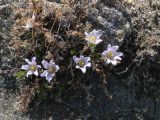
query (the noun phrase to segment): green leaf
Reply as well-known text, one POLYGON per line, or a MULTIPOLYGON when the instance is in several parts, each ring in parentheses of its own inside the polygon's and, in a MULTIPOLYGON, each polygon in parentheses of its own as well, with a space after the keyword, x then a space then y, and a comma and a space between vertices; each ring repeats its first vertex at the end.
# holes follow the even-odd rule
POLYGON ((96 46, 97 45, 91 43, 90 42, 89 47, 91 47, 95 48, 96 46))
POLYGON ((26 75, 26 71, 20 71, 15 74, 16 79, 23 79, 26 75))
POLYGON ((71 56, 72 55, 76 55, 77 53, 77 52, 76 48, 72 48, 70 51, 71 56))

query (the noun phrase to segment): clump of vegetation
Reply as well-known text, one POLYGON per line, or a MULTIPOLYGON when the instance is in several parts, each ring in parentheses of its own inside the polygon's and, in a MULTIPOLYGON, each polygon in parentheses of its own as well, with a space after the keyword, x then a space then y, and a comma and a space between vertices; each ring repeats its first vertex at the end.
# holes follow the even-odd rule
POLYGON ((102 30, 97 30, 88 22, 87 18, 90 8, 96 9, 96 5, 99 1, 92 0, 89 2, 86 1, 72 0, 61 1, 61 3, 51 2, 44 0, 33 0, 31 1, 27 1, 25 7, 19 8, 19 7, 14 9, 16 13, 16 21, 14 27, 13 25, 12 33, 14 33, 15 38, 10 42, 15 48, 17 53, 16 54, 17 59, 31 58, 33 59, 24 59, 27 63, 26 65, 22 65, 18 63, 21 67, 22 71, 17 72, 16 77, 20 79, 25 79, 25 82, 21 91, 22 91, 18 101, 18 108, 22 111, 26 111, 28 107, 32 100, 38 100, 40 101, 44 99, 53 97, 56 98, 60 94, 67 90, 68 86, 74 86, 76 81, 81 79, 80 75, 81 76, 89 76, 88 72, 94 72, 105 80, 105 69, 108 64, 117 65, 122 59, 123 53, 118 52, 118 46, 111 45, 109 44, 107 49, 103 44, 103 40, 100 37, 104 35, 102 30))

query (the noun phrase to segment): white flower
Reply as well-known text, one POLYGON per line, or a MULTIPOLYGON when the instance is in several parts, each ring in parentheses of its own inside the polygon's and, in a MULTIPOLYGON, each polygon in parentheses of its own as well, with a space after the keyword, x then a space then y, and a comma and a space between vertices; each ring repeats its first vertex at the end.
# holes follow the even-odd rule
POLYGON ((111 46, 109 43, 107 50, 106 50, 102 53, 102 57, 105 61, 107 64, 112 63, 113 65, 117 65, 118 61, 122 60, 121 56, 123 56, 123 53, 121 52, 117 52, 118 48, 118 46, 111 46))
POLYGON ((80 58, 79 58, 75 56, 73 56, 73 59, 76 64, 76 68, 78 69, 82 69, 80 70, 84 73, 86 73, 86 67, 91 67, 91 63, 88 61, 90 61, 90 57, 85 57, 81 55, 80 54, 80 58))
POLYGON ((21 26, 24 28, 28 30, 34 27, 33 26, 33 25, 35 21, 36 17, 35 13, 34 12, 31 19, 30 17, 27 21, 25 26, 21 26))
POLYGON ((53 78, 54 77, 56 72, 60 69, 58 65, 54 64, 56 63, 51 60, 50 60, 49 64, 47 61, 43 60, 42 63, 43 67, 46 69, 41 75, 41 77, 46 77, 46 79, 50 84, 50 82, 53 78))
POLYGON ((86 39, 88 43, 91 44, 95 44, 96 45, 100 43, 101 42, 103 41, 100 39, 100 38, 103 32, 100 30, 96 30, 94 29, 93 31, 89 33, 85 32, 85 41, 86 39))
POLYGON ((40 65, 37 65, 36 61, 36 57, 33 57, 31 61, 29 59, 25 59, 25 61, 29 64, 25 65, 22 65, 21 69, 22 69, 27 71, 27 75, 25 76, 29 77, 28 76, 33 74, 37 76, 38 76, 38 68, 42 68, 41 67, 40 65))

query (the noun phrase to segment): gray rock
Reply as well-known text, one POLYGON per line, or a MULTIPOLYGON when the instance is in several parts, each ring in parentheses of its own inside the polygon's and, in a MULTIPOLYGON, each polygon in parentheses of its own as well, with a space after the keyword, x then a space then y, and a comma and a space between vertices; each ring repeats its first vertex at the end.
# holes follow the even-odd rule
POLYGON ((3 83, 4 85, 5 79, 4 77, 0 75, 0 87, 3 83))
POLYGON ((121 46, 123 43, 125 36, 130 34, 131 30, 131 23, 129 18, 129 14, 125 11, 120 9, 111 8, 106 5, 108 4, 102 3, 97 4, 97 5, 96 9, 91 7, 88 11, 89 19, 92 24, 93 25, 98 29, 102 29, 104 32, 103 41, 104 39, 104 44, 106 44, 106 45, 110 43, 113 45, 117 45, 121 46))

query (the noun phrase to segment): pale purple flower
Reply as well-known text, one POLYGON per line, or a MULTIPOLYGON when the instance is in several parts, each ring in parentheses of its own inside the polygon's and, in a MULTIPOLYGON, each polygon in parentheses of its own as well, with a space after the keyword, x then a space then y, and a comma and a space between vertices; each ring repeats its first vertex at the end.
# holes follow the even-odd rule
POLYGON ((96 30, 94 29, 93 31, 89 33, 85 32, 85 41, 86 39, 88 43, 91 44, 97 45, 98 44, 103 41, 100 39, 100 38, 103 32, 100 30, 96 30))
POLYGON ((38 76, 38 68, 42 68, 41 67, 40 65, 37 65, 36 61, 36 57, 33 57, 31 61, 29 59, 25 59, 25 61, 29 64, 25 65, 22 65, 21 69, 22 69, 27 71, 27 75, 25 76, 29 77, 28 76, 33 74, 37 76, 38 76))
POLYGON ((107 64, 112 63, 113 65, 117 65, 118 62, 122 60, 121 56, 123 56, 123 53, 121 52, 117 52, 118 48, 118 46, 111 46, 109 43, 107 50, 106 50, 102 53, 102 57, 105 61, 107 64))
POLYGON ((81 55, 80 56, 79 58, 75 56, 73 56, 73 59, 76 64, 76 68, 78 69, 82 69, 80 70, 84 73, 86 73, 86 67, 91 67, 91 63, 89 61, 91 60, 90 57, 85 57, 81 55))
POLYGON ((58 65, 54 64, 56 63, 51 60, 49 61, 51 62, 48 62, 44 60, 42 62, 43 67, 46 69, 41 75, 41 77, 46 77, 46 79, 50 84, 50 82, 54 77, 57 71, 60 69, 58 65))

